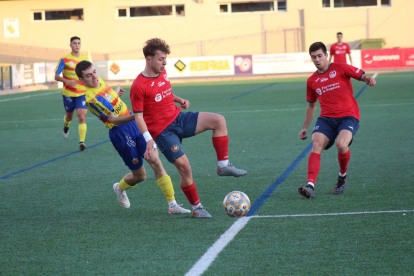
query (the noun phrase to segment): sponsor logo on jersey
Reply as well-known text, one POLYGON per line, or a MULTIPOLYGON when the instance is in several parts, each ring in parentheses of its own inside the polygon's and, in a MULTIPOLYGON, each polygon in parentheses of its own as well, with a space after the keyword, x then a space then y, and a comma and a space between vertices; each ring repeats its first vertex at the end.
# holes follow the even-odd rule
POLYGON ((328 78, 323 78, 322 77, 321 82, 324 82, 328 80, 328 78))
POLYGON ((105 97, 108 101, 112 101, 113 97, 110 95, 105 93, 105 97))
POLYGON ((166 83, 164 82, 160 82, 162 81, 158 82, 158 86, 160 87, 164 85, 166 83))
POLYGON ((162 95, 161 94, 157 94, 155 98, 156 103, 157 102, 160 102, 162 99, 162 95))
POLYGON ((329 75, 330 78, 334 78, 336 75, 336 71, 334 70, 330 72, 329 75))
POLYGON ((171 149, 173 152, 177 152, 179 149, 178 145, 173 145, 171 148, 171 149))
POLYGON ((358 73, 360 70, 361 69, 357 69, 356 73, 358 73))

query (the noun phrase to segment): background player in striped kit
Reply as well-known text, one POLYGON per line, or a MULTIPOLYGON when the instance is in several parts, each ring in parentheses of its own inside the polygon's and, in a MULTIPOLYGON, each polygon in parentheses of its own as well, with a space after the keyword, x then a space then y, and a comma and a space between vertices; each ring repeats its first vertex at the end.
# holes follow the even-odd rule
POLYGON ((78 129, 80 142, 79 141, 79 147, 82 152, 86 148, 85 141, 87 127, 85 119, 87 112, 87 108, 85 104, 85 88, 84 83, 80 82, 75 72, 75 68, 78 63, 83 60, 90 60, 85 56, 81 54, 80 55, 81 41, 79 37, 73 36, 70 40, 71 53, 64 56, 60 59, 55 70, 55 80, 63 82, 64 86, 62 91, 63 101, 66 113, 64 120, 64 125, 62 133, 63 137, 67 138, 69 134, 69 127, 74 115, 75 108, 79 123, 78 129), (63 76, 60 76, 61 72, 63 76))

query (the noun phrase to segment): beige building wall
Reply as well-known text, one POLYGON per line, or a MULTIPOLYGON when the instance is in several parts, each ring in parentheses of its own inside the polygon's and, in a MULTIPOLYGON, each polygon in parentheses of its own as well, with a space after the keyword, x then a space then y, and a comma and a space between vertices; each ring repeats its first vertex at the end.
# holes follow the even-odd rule
MULTIPOLYGON (((391 0, 391 7, 369 7, 332 9, 322 8, 322 0, 287 0, 287 12, 274 12, 231 14, 219 14, 219 4, 242 1, 232 1, 204 0, 200 3, 196 0, 74 0, 69 1, 45 0, 27 0, 25 1, 0 1, 0 16, 2 27, 4 18, 19 18, 19 38, 5 38, 3 27, 0 32, 0 52, 5 43, 10 48, 20 49, 18 45, 25 45, 27 53, 27 45, 36 47, 53 49, 43 59, 57 59, 60 52, 55 49, 69 50, 69 38, 76 35, 82 38, 82 50, 90 50, 97 59, 135 59, 143 57, 141 49, 146 40, 153 37, 162 37, 172 46, 171 56, 180 57, 205 55, 205 56, 294 52, 302 48, 306 50, 312 42, 319 41, 329 44, 336 42, 336 32, 343 31, 345 41, 355 41, 367 38, 385 38, 387 48, 396 47, 414 47, 414 36, 410 35, 414 26, 414 0, 391 0), (117 8, 136 6, 159 5, 168 5, 185 4, 185 17, 160 17, 121 19, 117 18, 117 8), (33 11, 74 9, 84 8, 84 21, 57 21, 33 22, 33 11), (302 44, 299 31, 301 26, 300 10, 304 10, 304 43, 302 44)), ((0 59, 6 54, 0 53, 0 59)))

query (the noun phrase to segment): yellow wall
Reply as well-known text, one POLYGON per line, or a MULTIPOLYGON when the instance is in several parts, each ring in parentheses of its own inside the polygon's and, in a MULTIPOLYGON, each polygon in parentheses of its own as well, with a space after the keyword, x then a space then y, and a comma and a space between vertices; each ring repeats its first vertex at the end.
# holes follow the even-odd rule
MULTIPOLYGON (((414 0, 391 0, 392 7, 349 8, 343 9, 322 9, 321 4, 322 0, 287 0, 287 12, 275 12, 225 15, 217 13, 219 3, 243 1, 232 1, 204 0, 202 4, 192 0, 156 0, 157 5, 185 4, 185 17, 116 19, 116 7, 155 5, 153 0, 82 0, 60 1, 54 0, 46 1, 30 0, 28 1, 0 1, 0 19, 3 25, 3 18, 19 18, 20 38, 4 38, 3 27, 0 31, 0 43, 28 45, 52 48, 69 49, 69 37, 76 35, 81 37, 83 50, 106 54, 107 59, 131 59, 142 58, 141 48, 146 40, 153 37, 162 37, 172 46, 171 56, 180 56, 252 54, 261 54, 263 50, 261 30, 263 25, 267 33, 266 52, 271 53, 284 51, 283 28, 300 28, 299 9, 304 9, 306 49, 312 42, 319 41, 330 44, 336 41, 336 31, 343 31, 345 42, 367 38, 367 18, 369 18, 369 38, 386 38, 386 47, 414 47, 414 39, 412 29, 414 25, 414 0), (32 10, 57 10, 71 8, 84 8, 84 21, 62 21, 32 22, 32 10), (366 15, 369 8, 369 17, 366 15)), ((293 46, 288 45, 291 52, 293 46)), ((288 43, 293 43, 291 38, 288 43)))

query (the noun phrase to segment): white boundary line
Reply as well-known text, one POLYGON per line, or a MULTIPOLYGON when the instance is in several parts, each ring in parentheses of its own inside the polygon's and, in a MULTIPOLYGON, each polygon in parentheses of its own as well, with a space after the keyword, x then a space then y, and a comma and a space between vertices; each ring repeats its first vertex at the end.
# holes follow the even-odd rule
POLYGON ((62 93, 61 91, 54 91, 52 92, 44 93, 36 95, 30 95, 21 97, 5 99, 4 100, 0 100, 0 102, 4 102, 23 99, 34 97, 49 95, 51 94, 62 93))
POLYGON ((353 212, 336 213, 316 214, 303 214, 281 215, 259 216, 246 217, 238 219, 233 224, 207 251, 193 266, 184 276, 198 276, 203 274, 208 268, 218 255, 234 238, 244 227, 252 218, 273 218, 296 217, 303 217, 326 216, 353 215, 370 214, 397 213, 401 213, 414 212, 414 210, 392 210, 388 211, 375 211, 353 212))
POLYGON ((325 216, 329 216, 350 215, 370 214, 391 213, 397 213, 414 212, 414 210, 392 210, 388 211, 375 211, 355 212, 334 213, 318 214, 303 214, 283 215, 278 215, 258 216, 253 216, 250 218, 274 218, 295 217, 306 217, 325 216))
MULTIPOLYGON (((239 113, 249 113, 268 112, 272 112, 289 111, 306 110, 306 108, 291 108, 287 109, 279 109, 257 110, 253 110, 231 111, 222 111, 216 112, 220 114, 239 113)), ((0 124, 11 123, 23 123, 32 122, 53 121, 60 121, 63 119, 59 118, 54 118, 56 119, 49 119, 31 120, 9 121, 0 121, 0 124)), ((385 104, 363 105, 358 106, 361 107, 378 107, 397 106, 414 105, 414 102, 411 102, 407 103, 393 103, 385 104)), ((86 119, 95 118, 92 116, 88 116, 90 117, 86 117, 86 119)))

